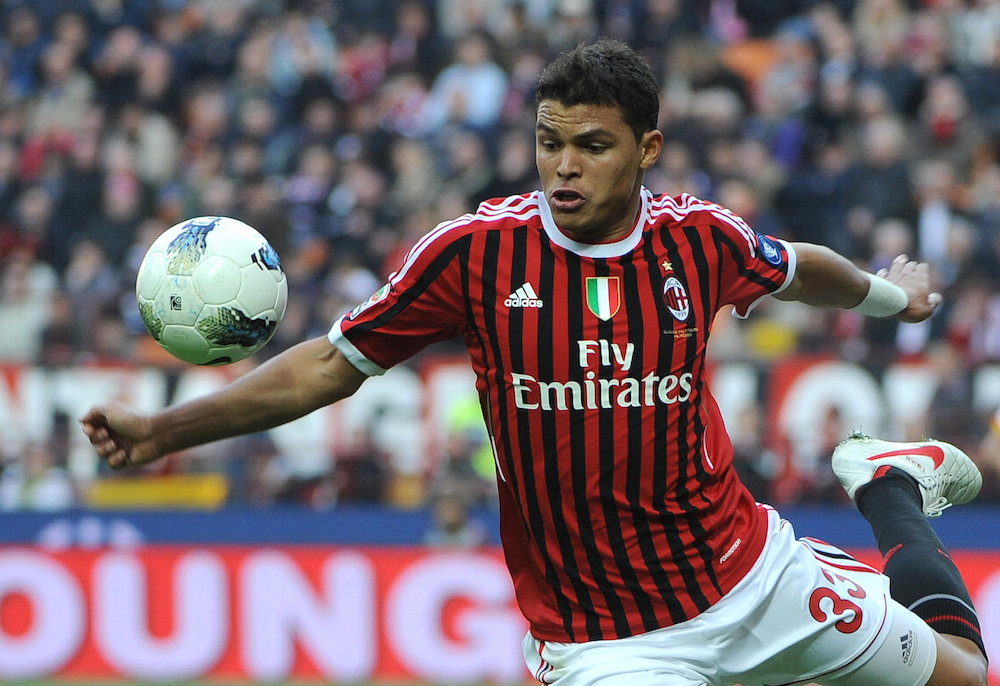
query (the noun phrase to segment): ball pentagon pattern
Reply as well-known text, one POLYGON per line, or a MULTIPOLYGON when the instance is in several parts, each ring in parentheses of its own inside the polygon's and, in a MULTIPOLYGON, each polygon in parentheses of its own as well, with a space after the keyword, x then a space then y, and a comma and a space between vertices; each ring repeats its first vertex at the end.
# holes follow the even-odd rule
POLYGON ((276 253, 264 237, 249 225, 229 217, 197 217, 177 224, 160 235, 149 248, 139 268, 136 283, 136 293, 139 311, 146 328, 159 345, 180 360, 199 365, 224 365, 243 359, 255 353, 271 339, 284 314, 287 301, 287 282, 276 253))

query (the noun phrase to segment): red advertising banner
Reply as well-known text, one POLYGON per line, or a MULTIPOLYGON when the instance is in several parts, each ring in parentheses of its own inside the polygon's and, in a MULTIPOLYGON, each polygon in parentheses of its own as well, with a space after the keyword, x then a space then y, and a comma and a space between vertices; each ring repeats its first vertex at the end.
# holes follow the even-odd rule
MULTIPOLYGON (((0 547, 0 679, 74 678, 167 681, 207 679, 269 682, 300 679, 350 683, 372 681, 450 683, 524 683, 530 680, 519 650, 526 626, 513 600, 513 590, 499 551, 437 552, 421 548, 199 547, 152 546, 130 551, 108 549, 50 552, 28 547, 0 547)), ((955 552, 980 612, 988 646, 994 655, 1000 655, 1000 556, 995 552, 955 552)), ((990 683, 1000 684, 1000 660, 995 660, 990 683)), ((853 551, 867 561, 878 562, 874 550, 853 551)))
POLYGON ((207 548, 155 546, 132 551, 72 551, 52 553, 33 548, 0 548, 0 679, 71 678, 169 681, 195 679, 273 681, 305 679, 347 682, 416 680, 441 683, 524 682, 528 677, 519 648, 527 627, 513 601, 513 589, 499 551, 432 553, 422 549, 241 548, 225 546, 207 548))

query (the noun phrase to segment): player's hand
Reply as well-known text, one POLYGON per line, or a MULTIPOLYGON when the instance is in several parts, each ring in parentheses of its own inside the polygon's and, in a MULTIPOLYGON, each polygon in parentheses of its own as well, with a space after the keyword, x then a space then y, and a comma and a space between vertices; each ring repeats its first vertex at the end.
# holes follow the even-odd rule
POLYGON ((115 469, 147 463, 161 456, 153 439, 150 420, 121 404, 115 404, 92 408, 80 421, 83 430, 100 457, 115 469))
POLYGON ((901 321, 911 323, 919 322, 928 318, 941 303, 943 299, 940 293, 933 291, 931 287, 929 266, 925 263, 912 261, 905 255, 898 255, 892 262, 888 269, 883 268, 877 272, 877 276, 882 277, 902 288, 909 297, 909 304, 905 310, 894 317, 901 321))

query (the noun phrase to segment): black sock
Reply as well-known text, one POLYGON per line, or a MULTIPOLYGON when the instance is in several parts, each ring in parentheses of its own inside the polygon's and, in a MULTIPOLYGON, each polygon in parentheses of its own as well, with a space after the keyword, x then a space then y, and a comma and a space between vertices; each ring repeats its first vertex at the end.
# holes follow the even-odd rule
POLYGON ((918 484, 913 478, 897 468, 890 468, 886 473, 859 489, 855 497, 859 510, 871 525, 883 560, 883 573, 890 578, 890 591, 892 598, 919 616, 938 633, 959 636, 972 640, 986 654, 979 623, 970 595, 957 567, 922 512, 922 500, 918 484))

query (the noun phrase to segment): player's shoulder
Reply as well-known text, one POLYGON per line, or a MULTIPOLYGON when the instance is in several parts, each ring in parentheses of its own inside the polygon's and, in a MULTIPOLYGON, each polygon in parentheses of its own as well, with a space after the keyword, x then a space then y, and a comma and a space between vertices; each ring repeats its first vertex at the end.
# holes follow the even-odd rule
POLYGON ((441 245, 449 244, 468 235, 486 231, 507 230, 521 226, 540 215, 538 204, 537 192, 492 199, 482 202, 474 213, 468 213, 449 221, 438 224, 425 238, 431 239, 441 245))
POLYGON ((676 196, 665 195, 652 196, 650 203, 650 211, 651 217, 663 223, 675 223, 680 225, 721 223, 729 225, 736 224, 743 226, 747 226, 745 221, 729 209, 714 202, 702 199, 687 193, 683 193, 676 196))
POLYGON ((539 198, 539 192, 536 191, 522 194, 488 199, 482 202, 473 216, 473 220, 478 230, 500 230, 523 225, 532 219, 540 217, 539 198))
POLYGON ((677 229, 690 226, 698 226, 717 229, 733 236, 741 237, 752 245, 756 245, 756 232, 746 223, 744 219, 722 205, 684 193, 677 196, 661 195, 652 197, 650 203, 650 216, 652 221, 672 229, 677 229))
POLYGON ((532 221, 538 221, 539 213, 537 193, 525 194, 492 199, 482 202, 474 213, 468 213, 451 220, 442 222, 422 237, 407 254, 407 262, 420 258, 424 260, 453 249, 471 236, 481 232, 510 230, 532 221))

